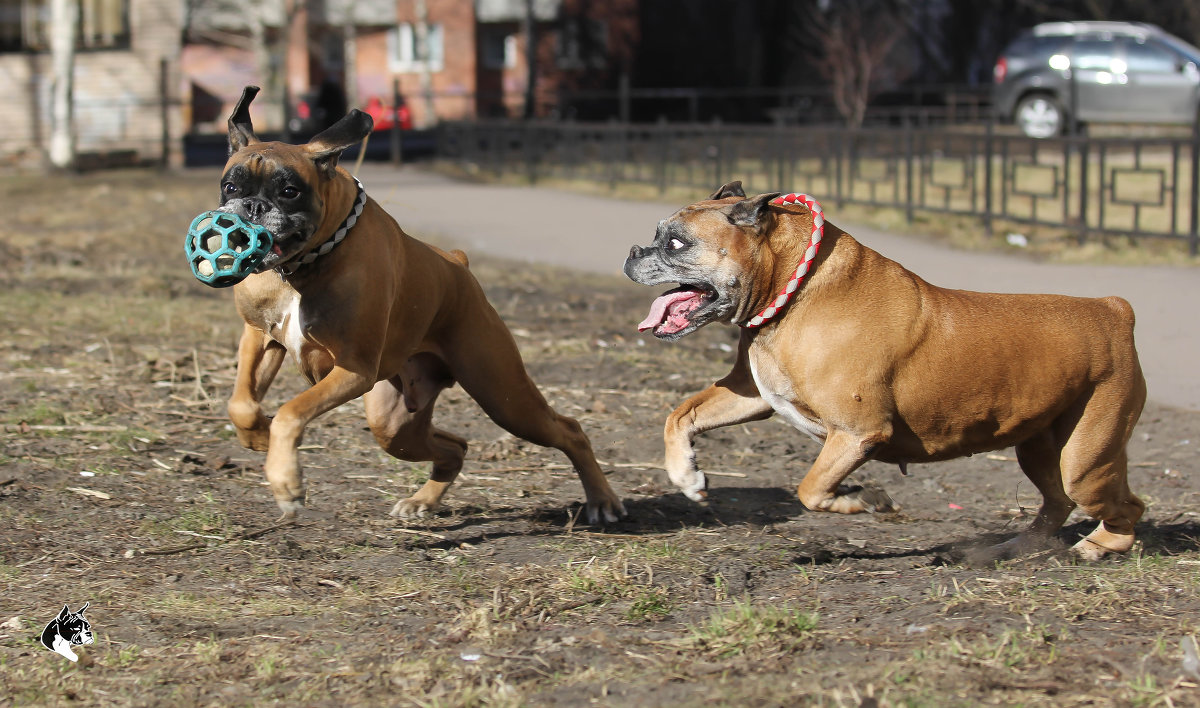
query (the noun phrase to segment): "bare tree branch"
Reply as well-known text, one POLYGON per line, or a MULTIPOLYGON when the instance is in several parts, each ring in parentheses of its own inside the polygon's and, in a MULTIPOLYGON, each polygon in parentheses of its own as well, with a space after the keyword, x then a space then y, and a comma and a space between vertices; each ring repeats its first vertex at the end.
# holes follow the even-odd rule
POLYGON ((823 11, 816 9, 809 15, 810 38, 820 50, 816 58, 817 67, 829 84, 835 108, 849 125, 857 127, 862 125, 870 99, 876 91, 881 69, 888 60, 893 48, 907 30, 894 11, 884 3, 867 0, 844 0, 823 11))

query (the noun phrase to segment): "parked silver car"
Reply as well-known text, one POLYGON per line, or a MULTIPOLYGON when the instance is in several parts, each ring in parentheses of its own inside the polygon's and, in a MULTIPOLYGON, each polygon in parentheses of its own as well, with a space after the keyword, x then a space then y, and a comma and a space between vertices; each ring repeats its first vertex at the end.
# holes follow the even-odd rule
POLYGON ((1200 49, 1150 24, 1118 22, 1056 22, 1040 24, 1024 32, 1005 49, 994 67, 993 101, 999 118, 1013 121, 1027 136, 1039 138, 1051 137, 1064 132, 1073 118, 1081 122, 1191 123, 1196 119, 1200 93, 1200 49))

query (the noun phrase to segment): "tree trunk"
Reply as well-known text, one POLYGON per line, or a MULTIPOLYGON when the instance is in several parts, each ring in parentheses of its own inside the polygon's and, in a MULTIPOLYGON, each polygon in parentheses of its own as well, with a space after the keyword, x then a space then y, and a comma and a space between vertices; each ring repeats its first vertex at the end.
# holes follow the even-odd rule
POLYGON ((51 0, 51 35, 50 39, 53 77, 51 130, 49 156, 52 166, 61 169, 68 169, 74 166, 76 154, 73 113, 73 77, 75 46, 79 17, 79 6, 76 0, 51 0))
POLYGON ((525 13, 523 27, 527 46, 526 51, 527 77, 524 104, 524 118, 529 119, 536 117, 537 73, 537 54, 536 21, 533 0, 525 0, 525 13))
POLYGON ((428 127, 436 123, 437 119, 432 87, 432 70, 430 64, 428 12, 426 0, 415 0, 415 8, 417 21, 414 28, 415 52, 419 67, 419 76, 424 105, 422 127, 428 127))
POLYGON ((355 2, 351 0, 345 0, 344 4, 343 47, 343 80, 347 108, 354 107, 359 105, 357 77, 357 29, 355 13, 355 2))

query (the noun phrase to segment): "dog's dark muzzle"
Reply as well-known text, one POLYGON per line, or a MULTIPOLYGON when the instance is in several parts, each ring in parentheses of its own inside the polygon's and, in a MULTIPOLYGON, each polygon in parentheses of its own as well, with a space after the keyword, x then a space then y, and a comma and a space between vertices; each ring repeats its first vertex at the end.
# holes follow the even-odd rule
POLYGON ((654 252, 654 248, 645 248, 635 245, 631 249, 623 267, 623 271, 625 275, 636 282, 641 282, 639 278, 645 277, 645 273, 646 267, 645 260, 647 256, 654 252))
POLYGON ((267 213, 271 211, 274 207, 269 202, 263 199, 255 197, 250 197, 242 200, 241 206, 245 213, 244 216, 252 222, 260 224, 267 213))

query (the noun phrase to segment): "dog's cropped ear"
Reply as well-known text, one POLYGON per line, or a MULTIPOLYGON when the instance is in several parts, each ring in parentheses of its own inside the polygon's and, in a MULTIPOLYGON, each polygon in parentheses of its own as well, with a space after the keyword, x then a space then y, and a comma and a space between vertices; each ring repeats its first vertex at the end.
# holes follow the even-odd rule
POLYGON ((80 615, 85 611, 90 604, 90 601, 86 601, 84 606, 83 606, 76 611, 75 614, 80 615))
POLYGON ((66 604, 62 609, 56 619, 60 622, 65 622, 68 620, 70 613, 69 608, 66 604))
POLYGON ((768 208, 769 202, 783 193, 775 193, 767 193, 735 203, 729 207, 728 218, 731 223, 737 226, 752 228, 760 232, 765 225, 764 219, 769 218, 770 212, 768 208))
POLYGON ((327 176, 332 176, 343 151, 349 147, 359 142, 373 130, 373 120, 370 115, 353 108, 348 114, 336 123, 312 138, 307 146, 316 167, 327 176))
POLYGON ((259 91, 259 87, 253 86, 246 86, 228 121, 229 149, 229 156, 250 145, 260 142, 254 133, 249 111, 250 104, 259 91))
POLYGON ((728 183, 720 187, 709 198, 709 200, 718 200, 730 197, 746 197, 741 181, 737 180, 728 183))

